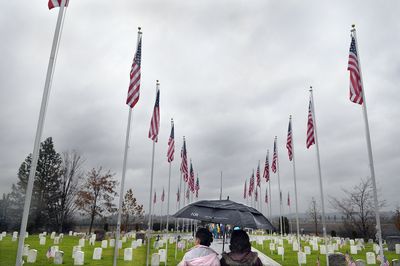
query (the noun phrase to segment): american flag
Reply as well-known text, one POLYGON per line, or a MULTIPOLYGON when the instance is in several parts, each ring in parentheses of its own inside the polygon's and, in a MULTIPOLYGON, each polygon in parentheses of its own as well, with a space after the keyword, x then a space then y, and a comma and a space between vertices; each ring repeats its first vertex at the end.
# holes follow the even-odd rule
POLYGON ((249 196, 252 196, 252 192, 254 191, 254 169, 252 175, 250 179, 249 190, 249 196))
POLYGON ((312 109, 312 101, 310 96, 308 115, 307 130, 307 134, 306 147, 308 148, 313 144, 315 144, 314 129, 314 125, 312 109))
POLYGON ((181 165, 181 171, 183 175, 184 181, 187 182, 188 180, 189 173, 188 170, 187 155, 186 144, 185 137, 183 140, 183 146, 181 152, 181 156, 182 160, 181 165))
POLYGON ((178 187, 176 195, 177 195, 177 202, 181 201, 180 200, 180 192, 179 187, 178 187))
POLYGON ((156 202, 156 192, 154 192, 154 196, 153 201, 154 205, 156 202))
POLYGON ((257 168, 256 174, 257 182, 257 186, 260 187, 261 185, 260 170, 260 163, 259 161, 257 168))
POLYGON ((263 176, 266 180, 267 183, 270 179, 269 166, 269 150, 267 150, 267 152, 265 164, 263 176))
POLYGON ((171 122, 171 131, 170 136, 168 142, 168 149, 167 154, 168 162, 172 162, 174 159, 174 148, 175 144, 174 137, 174 124, 172 120, 171 122))
POLYGON ((288 131, 286 147, 288 151, 289 160, 292 161, 293 155, 293 149, 292 144, 293 146, 292 139, 292 132, 291 117, 289 121, 288 131))
POLYGON ((288 191, 287 205, 290 207, 290 195, 288 191))
POLYGON ((190 175, 188 185, 190 189, 190 190, 193 194, 195 191, 194 177, 194 173, 193 169, 192 162, 190 162, 190 175))
POLYGON ((200 188, 199 183, 199 179, 197 176, 195 188, 196 194, 195 195, 197 199, 198 197, 198 193, 200 188))
POLYGON ((135 106, 139 99, 140 91, 141 69, 141 64, 142 42, 142 34, 139 30, 138 37, 138 42, 136 51, 131 68, 130 75, 130 81, 129 86, 126 103, 128 105, 132 108, 135 106))
MULTIPOLYGON (((49 10, 53 8, 61 6, 62 0, 49 0, 48 5, 49 10)), ((69 6, 68 5, 69 0, 66 0, 65 5, 65 6, 69 6)))
POLYGON ((357 49, 356 42, 354 35, 351 35, 351 43, 349 53, 348 69, 350 72, 350 100, 355 103, 362 104, 363 104, 362 91, 362 83, 360 73, 360 68, 357 49))
POLYGON ((247 179, 245 180, 244 189, 243 198, 246 199, 247 193, 247 179))
POLYGON ((160 124, 160 111, 159 107, 160 95, 160 91, 158 88, 159 83, 157 81, 157 90, 156 99, 154 107, 153 114, 151 121, 148 137, 154 141, 157 142, 158 140, 158 136, 160 124))
POLYGON ((275 137, 274 142, 274 148, 273 159, 271 167, 271 169, 275 174, 277 170, 277 161, 278 157, 277 152, 277 147, 276 143, 277 141, 277 137, 275 137))
POLYGON ((164 202, 165 195, 164 188, 163 189, 161 197, 161 201, 164 202))
POLYGON ((268 203, 268 192, 266 188, 265 197, 265 203, 269 204, 268 203))

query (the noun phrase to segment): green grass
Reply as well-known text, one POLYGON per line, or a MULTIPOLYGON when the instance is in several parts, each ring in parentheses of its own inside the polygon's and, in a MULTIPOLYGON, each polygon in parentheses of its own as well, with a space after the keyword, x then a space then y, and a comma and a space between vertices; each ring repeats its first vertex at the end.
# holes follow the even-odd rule
MULTIPOLYGON (((292 251, 292 245, 285 240, 284 243, 284 259, 282 262, 282 256, 277 254, 277 249, 272 254, 269 248, 270 240, 264 240, 264 248, 262 248, 262 245, 258 245, 253 242, 252 246, 282 265, 283 266, 289 266, 298 265, 297 256, 297 252, 292 251)), ((316 265, 319 256, 320 261, 320 265, 326 265, 326 255, 320 255, 319 251, 313 251, 311 246, 305 242, 301 242, 302 247, 306 246, 306 245, 311 247, 311 254, 307 256, 307 265, 316 265)), ((366 244, 364 249, 361 251, 359 251, 357 255, 351 255, 354 260, 359 259, 366 261, 366 252, 372 252, 373 249, 372 244, 366 244)), ((394 251, 385 251, 384 253, 386 257, 390 262, 394 259, 400 259, 400 255, 396 255, 394 251)), ((350 245, 344 245, 341 249, 340 247, 338 252, 345 254, 347 251, 350 255, 350 245)))
MULTIPOLYGON (((29 244, 31 249, 35 249, 38 251, 36 263, 26 263, 25 265, 39 266, 48 265, 53 265, 53 258, 49 259, 46 257, 46 253, 49 247, 54 246, 52 239, 48 236, 46 240, 46 245, 39 245, 39 239, 38 235, 31 235, 25 240, 25 244, 29 244)), ((109 247, 102 250, 102 260, 92 260, 93 251, 95 247, 101 247, 101 241, 96 242, 94 246, 89 246, 87 241, 81 251, 85 252, 85 261, 84 265, 92 266, 99 265, 112 265, 113 261, 114 247, 109 247)), ((12 237, 8 234, 0 243, 0 266, 10 266, 15 265, 18 241, 12 241, 12 237)), ((133 261, 123 261, 124 251, 123 249, 131 246, 132 240, 128 239, 126 243, 123 243, 122 249, 119 250, 119 256, 117 262, 117 266, 145 265, 146 257, 147 247, 144 245, 133 250, 133 261)), ((59 250, 64 252, 63 265, 73 265, 72 252, 73 246, 78 245, 79 237, 65 236, 59 245, 59 250)), ((176 265, 182 258, 185 251, 177 251, 177 258, 175 261, 175 244, 168 244, 168 265, 176 265)), ((158 252, 152 248, 153 246, 154 238, 152 238, 150 254, 158 252)), ((26 257, 23 258, 26 262, 26 257)))

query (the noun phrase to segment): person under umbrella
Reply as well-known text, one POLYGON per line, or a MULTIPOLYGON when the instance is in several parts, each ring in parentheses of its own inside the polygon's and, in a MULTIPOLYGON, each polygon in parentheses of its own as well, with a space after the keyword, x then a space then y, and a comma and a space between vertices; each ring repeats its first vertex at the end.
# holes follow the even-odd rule
POLYGON ((249 266, 261 266, 263 265, 257 253, 251 251, 251 246, 248 234, 243 230, 239 229, 237 230, 233 230, 232 235, 231 233, 230 248, 231 252, 222 254, 222 257, 220 262, 221 266, 240 266, 244 265, 249 266))
POLYGON ((213 249, 209 247, 212 243, 213 239, 211 232, 205 228, 199 228, 196 233, 195 238, 195 246, 186 252, 182 260, 177 266, 220 266, 220 262, 218 257, 218 253, 213 250, 213 249))

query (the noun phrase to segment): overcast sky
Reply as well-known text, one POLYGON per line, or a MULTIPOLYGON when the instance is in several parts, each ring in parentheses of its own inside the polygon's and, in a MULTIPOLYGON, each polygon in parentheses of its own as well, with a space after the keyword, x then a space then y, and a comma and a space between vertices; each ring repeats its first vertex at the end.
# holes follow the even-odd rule
MULTIPOLYGON (((306 211, 312 197, 319 198, 315 145, 308 151, 305 147, 309 86, 313 85, 324 189, 329 212, 328 196, 342 197, 341 188, 350 188, 369 175, 369 170, 362 107, 349 101, 349 77, 347 66, 351 24, 356 23, 360 58, 368 109, 377 184, 389 211, 400 204, 399 191, 400 146, 397 139, 400 134, 399 119, 400 49, 400 3, 396 1, 238 1, 234 0, 170 1, 141 1, 69 0, 49 101, 42 140, 52 136, 58 152, 76 149, 86 158, 85 169, 102 166, 116 173, 116 179, 121 177, 128 108, 125 103, 129 81, 129 72, 136 47, 137 27, 141 25, 143 33, 141 96, 132 114, 132 127, 125 188, 132 188, 139 201, 148 209, 152 142, 147 137, 155 96, 155 80, 160 79, 161 128, 155 155, 154 188, 159 196, 168 183, 167 143, 170 131, 170 118, 175 119, 176 154, 172 165, 171 188, 171 209, 175 212, 176 192, 179 181, 180 152, 183 135, 187 138, 188 157, 192 158, 194 169, 200 179, 200 199, 214 199, 219 197, 219 176, 223 170, 223 196, 243 202, 243 186, 260 159, 263 166, 267 150, 272 150, 274 136, 278 136, 281 187, 285 199, 289 190, 294 204, 294 188, 292 166, 285 147, 289 114, 293 116, 293 127, 300 213, 306 211)), ((34 1, 0 1, 0 36, 0 89, 0 193, 9 192, 12 184, 17 182, 17 171, 26 156, 32 152, 45 78, 57 16, 59 9, 47 10, 47 0, 34 1)), ((278 214, 278 189, 277 174, 271 174, 273 213, 278 214)))

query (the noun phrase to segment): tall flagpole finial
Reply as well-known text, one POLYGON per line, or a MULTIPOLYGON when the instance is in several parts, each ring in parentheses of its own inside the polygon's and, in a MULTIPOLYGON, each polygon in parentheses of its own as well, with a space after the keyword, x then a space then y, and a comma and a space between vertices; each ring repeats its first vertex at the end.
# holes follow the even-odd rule
POLYGON ((172 117, 171 120, 171 124, 174 124, 174 121, 172 117))
POLYGON ((312 87, 311 85, 309 91, 311 92, 312 91, 312 87))
POLYGON ((355 24, 352 24, 352 27, 351 32, 353 32, 357 29, 355 29, 355 24))
POLYGON ((141 33, 141 27, 138 27, 138 32, 141 33))
POLYGON ((158 79, 157 81, 156 79, 156 84, 159 85, 160 84, 158 79))
POLYGON ((289 115, 289 119, 293 118, 292 117, 292 115, 289 115))

